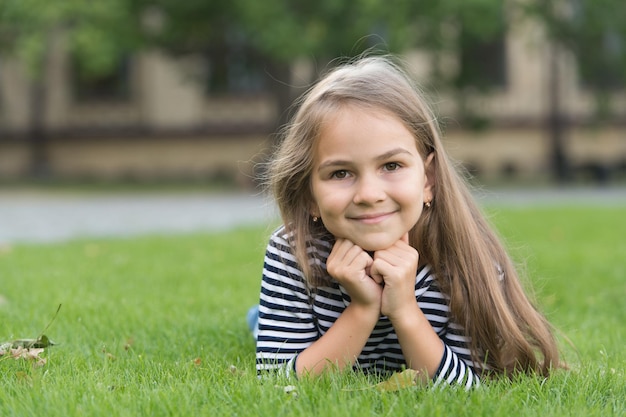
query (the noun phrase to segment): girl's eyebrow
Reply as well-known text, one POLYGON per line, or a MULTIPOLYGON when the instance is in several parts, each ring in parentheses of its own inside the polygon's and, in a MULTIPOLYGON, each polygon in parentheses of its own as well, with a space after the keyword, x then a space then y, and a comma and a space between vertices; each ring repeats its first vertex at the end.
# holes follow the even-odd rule
POLYGON ((375 158, 378 160, 385 160, 393 157, 399 154, 403 154, 405 153, 409 155, 413 155, 411 152, 404 148, 400 147, 398 147, 384 153, 377 157, 375 158))
MULTIPOLYGON (((402 147, 398 147, 388 151, 376 157, 375 160, 380 161, 389 159, 394 157, 399 154, 404 154, 413 155, 411 152, 402 147)), ((338 159, 334 159, 325 161, 318 166, 318 171, 331 167, 342 166, 350 165, 350 161, 338 159)))
POLYGON ((322 170, 326 168, 340 166, 344 166, 349 165, 350 162, 345 160, 329 160, 320 164, 318 168, 318 171, 322 170))

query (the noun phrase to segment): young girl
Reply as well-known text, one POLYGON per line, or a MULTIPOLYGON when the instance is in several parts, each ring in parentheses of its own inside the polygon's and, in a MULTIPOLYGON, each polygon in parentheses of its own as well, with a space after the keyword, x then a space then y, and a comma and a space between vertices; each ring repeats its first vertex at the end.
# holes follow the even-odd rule
POLYGON ((259 309, 256 362, 258 372, 277 369, 300 375, 315 375, 334 369, 352 368, 383 373, 409 368, 417 370, 424 382, 476 385, 481 375, 520 372, 546 374, 559 363, 557 347, 548 323, 527 299, 510 258, 474 202, 466 186, 453 167, 442 145, 437 123, 422 96, 404 72, 388 58, 370 57, 340 67, 331 72, 304 96, 269 169, 269 182, 284 223, 271 237, 265 257, 259 309))

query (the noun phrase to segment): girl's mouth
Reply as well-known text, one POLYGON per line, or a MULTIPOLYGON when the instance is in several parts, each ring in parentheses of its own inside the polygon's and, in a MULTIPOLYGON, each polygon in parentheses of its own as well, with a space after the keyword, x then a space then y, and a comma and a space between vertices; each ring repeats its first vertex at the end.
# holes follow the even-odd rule
POLYGON ((350 219, 366 224, 376 224, 382 222, 392 216, 396 212, 387 212, 383 213, 377 213, 355 216, 350 218, 350 219))

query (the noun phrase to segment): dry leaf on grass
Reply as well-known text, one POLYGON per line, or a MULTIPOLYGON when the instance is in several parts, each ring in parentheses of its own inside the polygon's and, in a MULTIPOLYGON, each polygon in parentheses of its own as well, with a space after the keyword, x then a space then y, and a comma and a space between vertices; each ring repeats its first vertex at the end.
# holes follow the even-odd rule
POLYGON ((418 379, 420 372, 412 369, 408 369, 401 372, 393 374, 390 378, 374 386, 380 391, 397 391, 403 389, 414 387, 417 385, 418 379))
POLYGON ((42 335, 36 339, 17 339, 10 342, 14 348, 20 347, 29 348, 46 348, 55 345, 56 343, 48 338, 46 335, 42 335))
POLYGON ((343 391, 362 391, 374 388, 380 391, 385 392, 397 391, 417 386, 420 372, 412 369, 408 369, 401 372, 395 373, 388 379, 375 385, 365 387, 356 389, 348 389, 344 388, 343 391))
POLYGON ((33 366, 42 366, 46 364, 46 359, 40 356, 46 348, 47 348, 56 344, 47 337, 44 333, 49 327, 55 319, 61 307, 60 303, 52 319, 37 338, 33 339, 18 339, 11 341, 0 343, 0 359, 8 358, 12 358, 17 360, 21 359, 29 361, 33 361, 33 366))
POLYGON ((44 348, 26 348, 21 346, 5 348, 6 344, 4 344, 0 350, 0 356, 6 355, 16 360, 23 359, 28 361, 32 361, 34 366, 39 367, 45 365, 47 360, 44 358, 40 357, 40 354, 44 352, 44 348))

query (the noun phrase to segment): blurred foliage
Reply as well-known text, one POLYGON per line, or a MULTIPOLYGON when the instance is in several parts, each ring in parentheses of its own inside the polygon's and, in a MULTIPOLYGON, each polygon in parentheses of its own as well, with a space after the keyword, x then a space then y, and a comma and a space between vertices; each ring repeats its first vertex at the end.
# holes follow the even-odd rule
POLYGON ((0 50, 5 54, 14 53, 27 64, 35 77, 39 76, 45 65, 45 53, 50 49, 54 34, 61 34, 66 37, 70 50, 81 62, 82 67, 87 71, 96 74, 103 74, 116 67, 125 52, 137 48, 141 39, 137 30, 137 20, 136 15, 131 8, 132 4, 126 0, 89 1, 84 0, 0 0, 0 50))
POLYGON ((518 23, 517 17, 531 17, 544 23, 548 37, 576 54, 582 77, 590 87, 604 92, 626 84, 626 3, 622 0, 567 0, 556 2, 549 0, 448 0, 439 2, 423 0, 262 0, 110 0, 102 1, 74 0, 0 0, 0 51, 14 51, 37 73, 45 63, 45 55, 53 33, 64 33, 72 52, 86 72, 103 74, 119 66, 121 61, 131 53, 142 48, 156 47, 174 54, 201 53, 213 60, 218 84, 228 82, 223 63, 236 54, 245 65, 263 68, 279 79, 285 67, 301 57, 311 59, 324 67, 337 56, 355 56, 367 51, 396 52, 415 47, 433 52, 435 63, 447 54, 465 56, 463 66, 447 74, 435 65, 433 74, 440 82, 462 89, 469 86, 485 89, 494 82, 481 52, 502 42, 509 27, 518 23))
MULTIPOLYGON (((120 90, 108 95, 114 98, 127 94, 126 84, 109 82, 120 70, 129 67, 129 58, 137 51, 154 48, 173 55, 191 54, 202 58, 205 67, 197 72, 210 93, 255 93, 262 90, 273 94, 280 117, 277 127, 285 123, 295 90, 290 66, 302 57, 312 62, 318 71, 332 65, 337 57, 353 57, 365 53, 395 53, 415 48, 430 52, 431 82, 440 89, 450 88, 456 95, 461 121, 466 126, 485 126, 488 117, 468 101, 468 94, 506 86, 506 37, 509 32, 526 18, 541 22, 548 40, 537 47, 554 46, 554 50, 567 49, 576 58, 582 85, 596 93, 598 116, 610 117, 612 92, 626 87, 626 1, 622 0, 342 0, 0 0, 0 59, 12 53, 28 65, 34 80, 30 101, 32 109, 31 134, 33 172, 45 172, 46 159, 45 110, 46 80, 42 76, 50 62, 54 48, 61 45, 70 49, 72 76, 94 87, 93 91, 112 91, 111 84, 120 90)), ((553 99, 552 141, 556 150, 553 165, 558 166, 566 157, 560 146, 562 131, 558 101, 553 99)), ((297 80, 302 87, 315 80, 297 80)), ((551 83, 550 91, 558 89, 558 80, 551 83)), ((79 90, 87 91, 84 83, 79 90)))
POLYGON ((550 0, 539 0, 530 2, 524 6, 528 15, 543 22, 549 41, 571 52, 575 57, 582 85, 595 93, 598 100, 598 116, 609 116, 609 95, 616 90, 623 90, 626 86, 626 3, 622 0, 570 0, 566 2, 554 2, 550 0))
POLYGON ((443 3, 421 0, 351 0, 347 1, 325 0, 311 1, 277 0, 216 0, 208 2, 204 0, 128 0, 135 3, 135 9, 155 12, 160 15, 158 29, 149 36, 155 44, 174 52, 214 52, 244 47, 270 61, 290 64, 295 58, 306 57, 324 63, 337 57, 351 57, 373 49, 384 52, 397 52, 414 46, 436 52, 458 50, 460 27, 464 36, 481 41, 487 41, 503 33, 505 23, 502 13, 504 0, 449 0, 443 3))
POLYGON ((268 59, 281 62, 292 62, 297 57, 353 55, 372 45, 366 38, 371 35, 388 44, 404 46, 410 43, 408 29, 410 20, 405 11, 410 2, 399 0, 384 2, 376 0, 356 0, 340 2, 333 0, 304 1, 270 0, 260 2, 252 0, 217 0, 208 2, 204 0, 188 0, 184 2, 173 0, 130 0, 138 4, 140 8, 158 10, 163 17, 162 26, 152 39, 162 46, 181 52, 212 50, 218 45, 227 47, 236 43, 243 43, 268 59))
POLYGON ((392 52, 415 46, 435 51, 459 50, 469 41, 489 42, 502 35, 510 21, 504 13, 518 7, 545 23, 548 35, 576 53, 581 70, 586 79, 595 80, 601 88, 608 79, 625 76, 626 2, 619 0, 573 0, 558 2, 547 0, 507 2, 503 0, 449 0, 442 2, 419 0, 319 0, 314 2, 299 0, 115 0, 99 1, 77 0, 1 0, 0 5, 0 47, 15 51, 36 67, 51 32, 61 30, 68 35, 71 49, 85 59, 86 65, 95 71, 112 67, 114 60, 124 52, 150 44, 162 47, 173 52, 204 52, 244 45, 248 50, 275 61, 290 62, 301 56, 321 59, 357 55, 376 45, 392 52), (607 71, 614 75, 607 78, 607 71))

